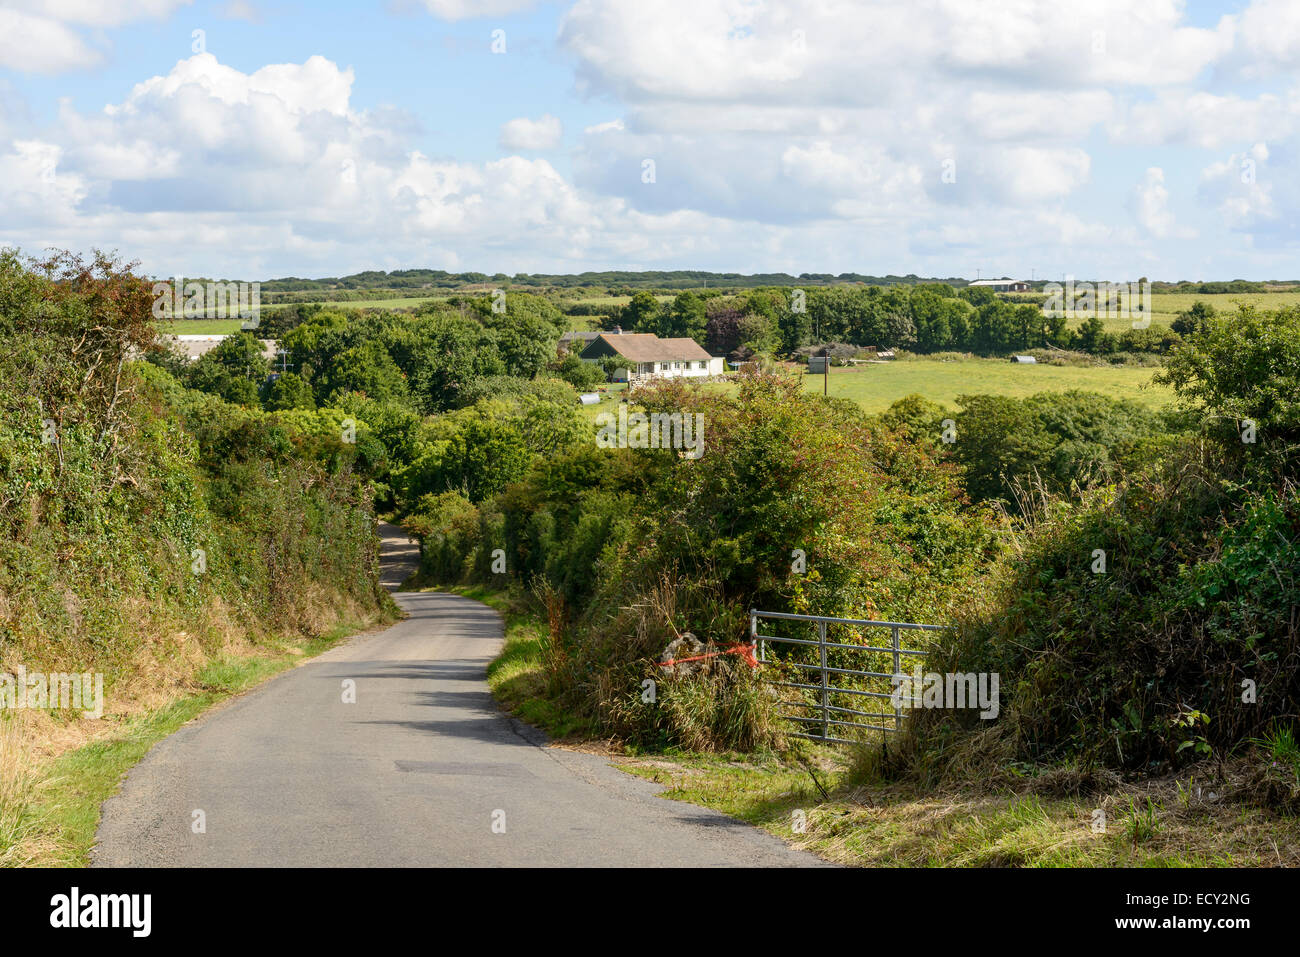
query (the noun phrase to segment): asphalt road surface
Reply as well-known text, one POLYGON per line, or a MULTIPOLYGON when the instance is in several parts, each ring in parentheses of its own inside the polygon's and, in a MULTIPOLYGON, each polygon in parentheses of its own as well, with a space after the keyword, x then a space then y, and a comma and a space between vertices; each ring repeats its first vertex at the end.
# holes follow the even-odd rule
MULTIPOLYGON (((657 797, 660 787, 617 770, 600 756, 547 747, 543 734, 499 712, 486 686, 485 669, 502 644, 502 620, 487 606, 456 596, 434 593, 396 593, 396 600, 410 616, 386 630, 359 635, 196 720, 160 743, 127 775, 119 794, 105 803, 92 860, 96 866, 803 866, 822 862, 726 815, 657 797), (356 702, 344 702, 351 681, 356 702)), ((384 525, 383 582, 393 589, 412 571, 419 552, 396 527, 384 525)))

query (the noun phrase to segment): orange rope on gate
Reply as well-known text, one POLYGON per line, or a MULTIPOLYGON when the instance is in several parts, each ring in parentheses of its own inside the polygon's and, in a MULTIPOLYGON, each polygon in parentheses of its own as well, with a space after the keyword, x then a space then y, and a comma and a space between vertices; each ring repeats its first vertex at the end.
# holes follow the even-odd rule
POLYGON ((660 667, 668 667, 676 664, 707 659, 725 654, 738 654, 744 657, 752 667, 758 667, 758 662, 755 657, 752 644, 738 644, 723 650, 685 658, 675 659, 658 663, 660 667))

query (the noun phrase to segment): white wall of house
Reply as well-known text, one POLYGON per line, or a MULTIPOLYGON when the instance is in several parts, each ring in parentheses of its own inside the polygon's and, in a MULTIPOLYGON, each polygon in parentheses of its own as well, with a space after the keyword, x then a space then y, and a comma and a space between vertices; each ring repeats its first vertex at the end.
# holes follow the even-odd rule
POLYGON ((648 363, 639 363, 639 374, 649 374, 661 377, 703 377, 711 374, 709 368, 710 362, 706 360, 691 359, 648 363))
MULTIPOLYGON (((698 359, 645 362, 638 363, 633 373, 638 377, 652 376, 668 378, 679 377, 704 377, 723 373, 723 358, 714 357, 707 360, 698 359)), ((613 376, 613 382, 628 382, 628 369, 618 369, 613 376)), ((596 363, 600 360, 586 359, 587 362, 596 363)))

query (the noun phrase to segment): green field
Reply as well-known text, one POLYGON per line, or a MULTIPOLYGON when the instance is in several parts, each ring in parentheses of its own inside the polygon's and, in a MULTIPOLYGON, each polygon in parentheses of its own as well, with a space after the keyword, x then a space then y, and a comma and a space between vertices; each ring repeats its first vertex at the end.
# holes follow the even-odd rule
POLYGON ((449 298, 445 296, 420 296, 416 297, 345 301, 325 301, 320 304, 332 309, 410 309, 435 300, 449 298))
POLYGON ((181 335, 221 335, 233 333, 240 331, 243 321, 239 319, 190 319, 159 323, 159 331, 164 334, 181 335))
POLYGON ((1285 306, 1300 304, 1300 291, 1288 292, 1209 294, 1179 293, 1152 293, 1152 312, 1154 321, 1165 324, 1172 323, 1179 313, 1186 311, 1197 301, 1207 302, 1220 313, 1234 311, 1239 303, 1255 305, 1263 309, 1273 310, 1285 306))
MULTIPOLYGON (((1151 319, 1154 325, 1171 326, 1180 313, 1188 311, 1196 301, 1203 301, 1211 305, 1219 313, 1233 313, 1239 304, 1250 304, 1268 310, 1300 304, 1300 292, 1271 292, 1265 293, 1199 294, 1185 293, 1153 293, 1151 319)), ((1106 317, 1101 317, 1106 332, 1118 334, 1131 328, 1135 317, 1106 317)), ((1069 323, 1072 328, 1079 328, 1085 317, 1075 317, 1069 323)))
MULTIPOLYGON (((1169 389, 1149 384, 1156 368, 1129 366, 1080 366, 1020 365, 1004 360, 974 358, 944 361, 917 357, 853 368, 833 367, 829 377, 829 395, 852 399, 869 412, 879 412, 904 396, 915 393, 945 405, 955 405, 958 394, 993 394, 1019 398, 1046 391, 1090 390, 1133 401, 1154 409, 1171 401, 1169 389)), ((805 388, 821 392, 823 387, 822 375, 804 375, 805 388)))

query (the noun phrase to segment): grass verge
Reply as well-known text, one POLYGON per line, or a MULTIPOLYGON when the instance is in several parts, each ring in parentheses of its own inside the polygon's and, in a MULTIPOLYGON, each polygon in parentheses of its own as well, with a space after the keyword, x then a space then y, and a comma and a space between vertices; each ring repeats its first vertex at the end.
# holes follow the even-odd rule
MULTIPOLYGON (((1017 790, 980 789, 926 792, 874 781, 863 785, 844 750, 808 744, 792 754, 610 753, 619 768, 664 786, 663 796, 721 811, 835 863, 865 867, 1225 867, 1300 866, 1300 818, 1220 798, 1204 769, 1155 780, 1105 787, 1087 795, 1055 794, 1051 783, 1070 776, 1049 774, 1017 790)), ((512 713, 572 745, 592 736, 590 727, 568 716, 550 694, 545 663, 546 624, 516 595, 478 586, 444 589, 482 602, 500 611, 506 622, 506 645, 488 669, 488 682, 497 700, 512 713)))
POLYGON ((1300 819, 1229 801, 1220 801, 1188 775, 1119 786, 1094 795, 1065 797, 1027 791, 918 793, 899 786, 853 786, 851 769, 839 763, 839 753, 818 748, 808 763, 821 766, 816 775, 831 797, 825 800, 806 769, 778 756, 684 755, 663 759, 640 758, 621 763, 626 771, 667 786, 664 797, 705 806, 732 815, 826 859, 849 866, 966 867, 1232 867, 1295 866, 1300 864, 1300 819))
POLYGON ((501 652, 487 669, 487 680, 494 697, 509 713, 547 732, 550 737, 563 740, 589 735, 592 729, 589 721, 569 714, 550 693, 550 683, 545 664, 545 652, 548 634, 545 622, 527 606, 525 599, 517 593, 489 589, 483 586, 443 586, 433 589, 460 595, 481 602, 498 611, 502 616, 505 628, 505 643, 501 652))

